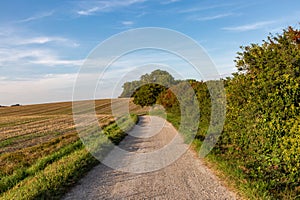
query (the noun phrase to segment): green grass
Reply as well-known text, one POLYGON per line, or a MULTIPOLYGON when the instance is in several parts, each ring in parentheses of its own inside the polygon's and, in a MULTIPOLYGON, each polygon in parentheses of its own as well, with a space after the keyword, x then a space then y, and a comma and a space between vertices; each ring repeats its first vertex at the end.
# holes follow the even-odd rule
POLYGON ((13 188, 2 195, 1 199, 5 200, 18 199, 59 199, 62 193, 64 193, 67 187, 71 185, 81 177, 83 173, 87 171, 98 163, 96 159, 89 154, 85 149, 81 149, 76 151, 49 165, 43 170, 36 173, 34 177, 29 177, 25 179, 19 183, 13 188))
MULTIPOLYGON (((0 199, 59 199, 67 190, 71 186, 85 174, 86 172, 99 163, 83 146, 79 140, 62 148, 58 151, 51 154, 38 160, 32 165, 27 168, 18 169, 11 175, 5 176, 1 178, 0 185, 2 194, 1 194, 0 199)), ((118 144, 126 135, 125 131, 130 130, 138 120, 138 118, 135 114, 130 116, 126 116, 119 119, 118 120, 119 127, 116 122, 104 127, 103 132, 113 143, 118 144)), ((108 142, 106 137, 100 140, 94 140, 94 145, 101 154, 100 157, 104 157, 107 152, 106 149, 108 142)))
POLYGON ((245 199, 270 200, 275 200, 280 199, 289 200, 300 199, 300 196, 297 196, 294 191, 290 190, 290 188, 287 188, 280 191, 273 191, 273 193, 270 193, 269 186, 269 182, 260 179, 254 180, 253 179, 249 180, 249 178, 245 176, 244 168, 242 167, 243 163, 240 161, 229 159, 218 154, 214 154, 212 151, 205 159, 214 171, 216 171, 219 177, 221 177, 231 188, 235 188, 236 192, 245 199))
POLYGON ((37 145, 32 146, 23 148, 19 150, 10 152, 5 152, 0 155, 0 178, 2 179, 3 176, 7 176, 12 174, 19 169, 26 167, 24 168, 26 168, 34 164, 37 160, 47 156, 57 151, 65 146, 78 140, 78 137, 75 131, 71 133, 67 133, 63 135, 56 138, 54 138, 45 142, 38 143, 37 145))
POLYGON ((251 181, 247 180, 243 171, 243 168, 239 167, 242 166, 237 162, 223 158, 218 155, 211 153, 204 159, 207 161, 209 166, 213 169, 222 180, 224 180, 229 187, 234 189, 237 193, 245 199, 254 199, 261 200, 259 199, 269 200, 273 199, 265 188, 266 188, 267 184, 261 181, 251 181))
POLYGON ((11 175, 7 176, 1 178, 0 183, 0 193, 4 192, 16 185, 18 182, 26 178, 27 177, 32 176, 38 172, 42 170, 48 165, 58 160, 64 156, 69 154, 75 150, 84 148, 80 140, 76 141, 76 142, 69 144, 58 151, 53 153, 48 156, 44 157, 40 159, 34 164, 27 168, 24 167, 17 170, 11 175))

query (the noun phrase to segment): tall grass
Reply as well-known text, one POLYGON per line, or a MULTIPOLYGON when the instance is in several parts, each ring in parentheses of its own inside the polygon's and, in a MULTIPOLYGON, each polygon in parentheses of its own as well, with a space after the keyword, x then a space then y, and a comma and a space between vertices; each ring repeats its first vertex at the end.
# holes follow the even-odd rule
POLYGON ((26 178, 27 177, 35 175, 38 172, 42 170, 48 165, 58 160, 64 156, 69 154, 78 149, 82 149, 83 146, 80 140, 77 140, 76 142, 69 144, 68 145, 49 155, 40 159, 35 163, 29 167, 28 168, 24 167, 16 170, 12 175, 4 176, 6 177, 1 178, 0 183, 0 193, 4 192, 16 185, 18 182, 26 178))

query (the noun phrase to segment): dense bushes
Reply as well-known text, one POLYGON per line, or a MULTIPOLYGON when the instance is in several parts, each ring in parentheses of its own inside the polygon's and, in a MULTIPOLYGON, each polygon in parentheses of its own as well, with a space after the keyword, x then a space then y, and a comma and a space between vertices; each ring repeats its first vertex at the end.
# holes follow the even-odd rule
MULTIPOLYGON (((231 77, 224 80, 227 102, 227 109, 225 125, 222 135, 217 144, 213 153, 229 163, 237 169, 242 172, 247 181, 255 187, 259 185, 261 191, 266 191, 268 195, 274 198, 295 198, 300 196, 300 103, 300 53, 298 36, 300 35, 300 31, 289 28, 281 35, 271 36, 260 45, 254 44, 242 48, 242 52, 238 54, 236 65, 239 71, 231 77)), ((204 82, 190 82, 196 93, 198 98, 201 113, 200 118, 200 126, 196 137, 199 141, 204 139, 210 120, 210 98, 208 90, 204 82)), ((179 104, 171 90, 168 90, 161 94, 158 102, 162 104, 169 113, 180 114, 179 104)))
POLYGON ((143 107, 146 106, 151 106, 155 104, 160 93, 164 91, 167 88, 161 85, 152 83, 148 83, 140 87, 135 91, 133 95, 134 99, 133 101, 134 103, 143 107))
POLYGON ((290 28, 281 35, 270 37, 260 45, 252 45, 243 48, 243 52, 238 55, 236 63, 240 73, 235 75, 229 82, 226 88, 228 100, 228 116, 222 140, 220 142, 220 148, 224 148, 224 144, 232 144, 231 154, 227 153, 227 156, 234 158, 242 156, 245 172, 250 179, 261 180, 268 183, 266 189, 274 193, 285 190, 297 190, 300 182, 299 169, 300 161, 298 158, 300 151, 300 141, 296 139, 300 137, 300 128, 298 123, 300 115, 300 91, 299 87, 300 57, 299 45, 294 41, 294 34, 297 32, 290 28))
MULTIPOLYGON (((209 91, 205 82, 198 82, 194 80, 189 80, 185 81, 182 81, 176 85, 173 86, 165 92, 161 93, 158 99, 157 103, 162 105, 166 110, 168 114, 167 116, 169 120, 173 122, 177 128, 180 126, 181 117, 182 115, 182 111, 179 104, 185 102, 185 107, 189 107, 189 104, 190 103, 186 103, 189 100, 193 97, 193 93, 189 95, 185 94, 187 90, 188 92, 187 85, 193 89, 194 89, 196 97, 197 97, 198 103, 200 110, 200 116, 191 116, 191 120, 192 126, 197 125, 198 130, 196 135, 192 135, 197 139, 203 140, 208 129, 210 121, 210 113, 211 103, 210 98, 209 91), (199 124, 195 124, 192 120, 194 118, 199 118, 199 124), (179 102, 179 98, 181 98, 181 102, 179 102)), ((194 109, 192 106, 188 109, 194 109)), ((192 111, 186 113, 193 113, 192 111)), ((195 105, 193 102, 191 105, 195 105)))

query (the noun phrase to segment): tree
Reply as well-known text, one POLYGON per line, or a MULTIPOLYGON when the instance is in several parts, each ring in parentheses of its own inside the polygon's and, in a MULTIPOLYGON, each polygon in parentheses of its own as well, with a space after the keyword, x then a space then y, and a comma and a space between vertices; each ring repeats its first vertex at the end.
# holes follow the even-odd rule
POLYGON ((123 90, 120 96, 118 97, 123 98, 127 98, 132 97, 135 90, 137 90, 140 85, 140 81, 133 81, 131 82, 125 82, 123 85, 123 90))
POLYGON ((149 74, 145 74, 140 77, 140 80, 136 80, 131 82, 128 82, 124 83, 123 88, 122 95, 121 93, 120 98, 126 98, 133 97, 134 92, 140 87, 145 84, 151 84, 149 83, 158 84, 168 88, 172 86, 179 82, 177 81, 176 81, 172 75, 170 75, 167 71, 159 70, 159 69, 154 71, 149 74))
POLYGON ((171 75, 166 71, 160 70, 159 69, 154 71, 149 75, 149 74, 142 75, 140 79, 142 83, 156 83, 162 85, 166 87, 170 87, 175 84, 175 80, 173 76, 171 75))
POLYGON ((134 99, 133 102, 138 105, 141 105, 142 107, 146 106, 150 106, 155 104, 159 94, 166 90, 166 87, 163 86, 158 84, 150 83, 142 86, 135 91, 133 95, 134 99))

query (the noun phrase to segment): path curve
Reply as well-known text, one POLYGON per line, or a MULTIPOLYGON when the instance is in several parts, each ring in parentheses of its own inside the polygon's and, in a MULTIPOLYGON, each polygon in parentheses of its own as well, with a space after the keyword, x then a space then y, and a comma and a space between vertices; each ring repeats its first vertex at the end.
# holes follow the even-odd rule
MULTIPOLYGON (((112 169, 102 164, 95 167, 74 187, 62 198, 66 200, 86 199, 90 200, 103 199, 194 199, 218 199, 223 200, 228 199, 236 199, 236 195, 223 186, 221 183, 197 156, 195 152, 188 150, 177 160, 168 166, 159 170, 145 173, 131 173, 112 169)), ((169 122, 165 122, 162 118, 146 116, 141 116, 137 127, 139 131, 137 138, 137 129, 133 129, 131 133, 120 143, 119 147, 125 150, 137 153, 142 153, 154 151, 162 147, 167 144, 178 134, 176 130, 169 122), (163 124, 163 128, 154 136, 149 133, 149 127, 153 126, 153 123, 163 124)), ((121 162, 128 161, 126 157, 117 159, 121 162)), ((179 145, 184 145, 183 143, 179 145)))

